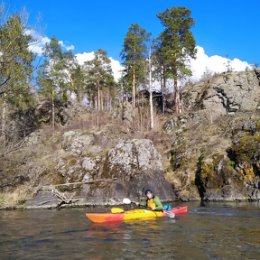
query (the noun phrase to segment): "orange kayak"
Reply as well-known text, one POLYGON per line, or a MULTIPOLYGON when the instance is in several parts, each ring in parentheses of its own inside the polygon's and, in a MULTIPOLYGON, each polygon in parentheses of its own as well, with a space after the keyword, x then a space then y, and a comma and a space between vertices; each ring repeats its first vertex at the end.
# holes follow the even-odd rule
POLYGON ((180 207, 172 208, 172 209, 168 211, 154 211, 146 209, 136 209, 118 213, 86 213, 86 217, 91 221, 95 223, 114 222, 125 222, 133 220, 141 220, 139 221, 146 220, 155 219, 159 217, 164 217, 170 214, 180 215, 188 212, 188 208, 187 206, 184 206, 180 207))

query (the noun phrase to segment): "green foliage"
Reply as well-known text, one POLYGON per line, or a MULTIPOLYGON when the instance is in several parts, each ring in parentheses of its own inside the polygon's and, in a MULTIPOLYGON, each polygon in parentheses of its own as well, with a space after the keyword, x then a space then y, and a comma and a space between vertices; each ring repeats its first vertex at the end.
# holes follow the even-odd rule
POLYGON ((187 57, 195 58, 196 53, 195 44, 195 40, 190 30, 194 23, 193 19, 190 17, 191 11, 184 7, 173 7, 157 15, 165 29, 160 35, 158 39, 157 49, 156 53, 159 55, 160 60, 167 69, 167 76, 172 78, 177 79, 180 74, 191 75, 191 71, 187 67, 185 64, 187 57))
POLYGON ((190 17, 191 13, 187 8, 183 7, 173 7, 162 12, 157 15, 165 29, 159 36, 156 40, 154 46, 154 59, 156 62, 154 63, 157 68, 157 74, 159 74, 161 78, 167 79, 170 78, 174 80, 175 96, 176 110, 177 114, 179 110, 179 89, 177 81, 180 77, 191 76, 191 71, 186 64, 187 58, 195 58, 196 52, 195 44, 195 40, 191 31, 190 30, 194 24, 194 20, 190 17))
POLYGON ((258 132, 254 135, 247 135, 241 138, 237 144, 232 147, 232 153, 234 153, 235 159, 237 163, 241 163, 245 162, 252 163, 260 157, 259 149, 260 141, 260 133, 258 132))
POLYGON ((131 76, 134 72, 135 69, 136 76, 137 80, 139 77, 140 81, 144 81, 144 66, 146 62, 146 60, 148 56, 147 43, 149 40, 149 36, 150 36, 146 31, 146 30, 142 28, 137 24, 132 24, 129 28, 125 38, 124 40, 123 49, 121 53, 121 57, 123 61, 123 65, 125 65, 125 67, 127 75, 131 76))
POLYGON ((132 86, 133 95, 135 92, 135 88, 140 84, 145 82, 146 76, 146 72, 148 53, 147 44, 150 39, 150 34, 146 32, 146 30, 142 28, 137 24, 132 24, 129 28, 124 40, 123 49, 121 53, 121 57, 123 61, 123 64, 125 68, 125 72, 124 79, 127 83, 127 84, 132 86))
POLYGON ((32 40, 31 36, 25 34, 25 26, 22 24, 21 17, 15 14, 14 14, 0 28, 0 90, 0 95, 10 104, 17 110, 24 110, 33 103, 33 96, 31 92, 31 87, 29 83, 32 76, 33 68, 32 63, 34 59, 34 54, 28 50, 29 44, 32 40))
POLYGON ((67 101, 67 94, 70 89, 69 69, 70 65, 74 63, 74 56, 70 53, 63 52, 60 44, 58 40, 54 37, 52 37, 49 43, 46 45, 44 54, 46 59, 42 65, 39 69, 38 74, 38 83, 41 87, 39 92, 44 95, 47 99, 52 101, 54 100, 63 101, 61 102, 67 101))
POLYGON ((112 71, 111 62, 107 55, 106 50, 98 49, 94 54, 94 58, 91 60, 84 63, 83 68, 85 73, 86 87, 86 91, 92 100, 96 100, 97 106, 97 110, 102 110, 103 102, 103 95, 105 91, 108 95, 112 96, 117 86, 113 76, 112 71))
POLYGON ((87 73, 87 77, 88 85, 90 86, 94 86, 94 89, 98 87, 105 88, 110 86, 113 81, 113 77, 112 73, 111 62, 109 58, 108 59, 107 54, 105 50, 99 49, 94 53, 94 57, 92 60, 85 62, 84 66, 87 73))
POLYGON ((75 92, 77 96, 79 102, 81 101, 82 95, 84 91, 85 87, 85 78, 83 68, 78 64, 77 63, 76 67, 71 70, 71 90, 75 92))
POLYGON ((65 52, 63 51, 59 42, 55 37, 52 37, 49 43, 46 44, 45 49, 45 59, 43 63, 39 68, 37 80, 40 87, 39 92, 44 96, 51 106, 52 114, 52 127, 54 130, 55 120, 55 110, 56 104, 61 104, 65 103, 68 99, 68 93, 72 88, 71 77, 70 77, 72 68, 75 68, 75 59, 74 55, 70 52, 65 52))

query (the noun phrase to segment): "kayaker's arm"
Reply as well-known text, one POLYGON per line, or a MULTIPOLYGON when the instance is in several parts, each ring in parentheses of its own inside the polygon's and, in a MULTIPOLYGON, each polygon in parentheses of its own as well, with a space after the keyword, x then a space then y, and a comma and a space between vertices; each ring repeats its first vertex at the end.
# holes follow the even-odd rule
POLYGON ((158 196, 155 196, 154 199, 154 203, 156 204, 156 208, 153 210, 159 211, 163 210, 163 206, 158 196))

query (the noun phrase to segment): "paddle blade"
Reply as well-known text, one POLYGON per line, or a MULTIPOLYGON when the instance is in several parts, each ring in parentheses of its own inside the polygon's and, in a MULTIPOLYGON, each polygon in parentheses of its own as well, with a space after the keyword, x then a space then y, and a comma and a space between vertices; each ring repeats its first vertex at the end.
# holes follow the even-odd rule
POLYGON ((111 211, 111 213, 123 213, 124 211, 124 209, 120 208, 112 208, 111 211))
POLYGON ((131 204, 131 200, 128 198, 124 198, 123 200, 123 204, 131 204))
POLYGON ((170 218, 175 218, 175 213, 165 210, 164 209, 164 213, 170 218))

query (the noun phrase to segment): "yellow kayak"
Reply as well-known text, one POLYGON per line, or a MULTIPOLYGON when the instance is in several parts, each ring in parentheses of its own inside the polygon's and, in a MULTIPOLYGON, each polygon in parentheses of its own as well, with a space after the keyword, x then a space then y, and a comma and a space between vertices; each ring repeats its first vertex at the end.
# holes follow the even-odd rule
POLYGON ((114 222, 118 222, 136 220, 146 220, 155 219, 159 217, 164 217, 168 215, 169 214, 176 214, 176 215, 180 214, 187 213, 189 207, 185 206, 181 206, 183 207, 178 207, 174 208, 169 211, 163 210, 165 211, 154 211, 146 209, 137 209, 116 213, 87 213, 86 216, 88 219, 95 223, 114 222))

